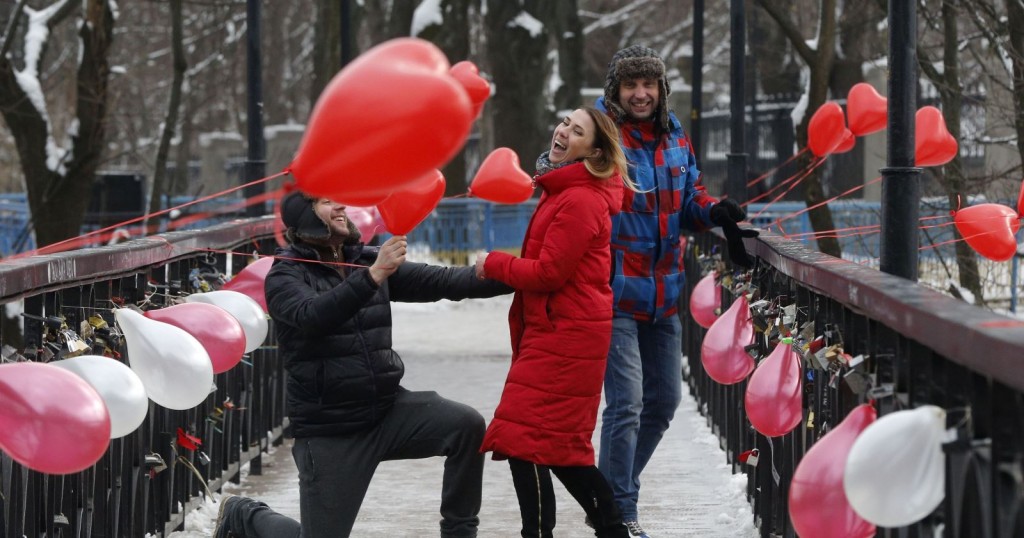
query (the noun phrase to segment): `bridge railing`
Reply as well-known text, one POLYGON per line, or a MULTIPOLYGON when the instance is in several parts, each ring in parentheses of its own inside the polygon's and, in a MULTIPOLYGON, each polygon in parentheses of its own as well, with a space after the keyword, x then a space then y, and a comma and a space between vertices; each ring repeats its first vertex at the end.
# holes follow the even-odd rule
MULTIPOLYGON (((790 481, 797 466, 808 449, 858 405, 874 398, 879 415, 928 404, 946 408, 954 418, 949 426, 959 429, 959 442, 946 445, 946 497, 938 509, 918 523, 899 529, 879 529, 878 536, 1005 538, 1024 536, 1024 320, 1007 317, 943 295, 922 285, 849 261, 835 259, 768 232, 748 243, 759 260, 750 282, 760 297, 782 306, 795 306, 795 328, 811 322, 819 335, 827 330, 848 355, 867 357, 860 366, 825 369, 815 361, 802 361, 803 419, 793 432, 771 439, 755 431, 746 417, 744 402, 747 380, 726 387, 708 378, 701 363, 701 343, 706 331, 689 317, 688 291, 681 300, 688 382, 735 471, 748 473, 748 492, 762 536, 796 536, 786 506, 790 481), (740 455, 756 449, 759 455, 755 467, 740 462, 740 455)), ((707 254, 723 248, 720 238, 710 233, 690 238, 686 254, 688 290, 692 290, 708 261, 707 254)), ((722 311, 734 300, 732 288, 724 288, 722 311)), ((764 334, 755 333, 760 351, 765 352, 764 334)))
MULTIPOLYGON (((267 341, 230 370, 215 377, 215 388, 201 405, 184 411, 166 409, 151 402, 146 419, 134 433, 112 441, 105 455, 90 469, 71 475, 46 475, 27 469, 0 451, 0 532, 3 536, 92 537, 122 537, 163 536, 183 525, 185 514, 194 508, 208 491, 218 490, 228 479, 237 481, 241 467, 248 465, 252 474, 260 473, 261 453, 280 440, 284 426, 284 376, 271 331, 267 341), (201 444, 193 450, 178 442, 180 432, 198 438, 201 444)), ((272 253, 273 221, 268 218, 222 224, 205 230, 172 233, 115 245, 0 262, 0 301, 8 312, 23 312, 0 326, 0 340, 4 345, 3 360, 57 361, 67 354, 58 335, 62 327, 85 334, 87 325, 93 327, 95 338, 86 339, 90 354, 103 354, 131 362, 112 315, 114 307, 136 304, 149 308, 169 305, 174 297, 188 295, 244 267, 250 252, 272 253)))

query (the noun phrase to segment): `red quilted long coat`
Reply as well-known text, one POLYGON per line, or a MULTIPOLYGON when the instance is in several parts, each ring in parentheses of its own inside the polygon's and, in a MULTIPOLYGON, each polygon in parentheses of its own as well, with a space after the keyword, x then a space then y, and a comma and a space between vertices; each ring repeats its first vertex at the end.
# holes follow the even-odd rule
POLYGON ((594 451, 591 441, 596 422, 612 328, 612 293, 610 287, 610 215, 620 211, 623 184, 619 174, 607 179, 595 178, 580 162, 551 171, 536 179, 545 191, 528 226, 520 258, 501 252, 492 252, 485 258, 485 276, 507 283, 516 290, 509 315, 512 350, 511 365, 499 405, 485 435, 481 452, 493 451, 496 459, 512 457, 540 464, 558 466, 594 465, 594 451))

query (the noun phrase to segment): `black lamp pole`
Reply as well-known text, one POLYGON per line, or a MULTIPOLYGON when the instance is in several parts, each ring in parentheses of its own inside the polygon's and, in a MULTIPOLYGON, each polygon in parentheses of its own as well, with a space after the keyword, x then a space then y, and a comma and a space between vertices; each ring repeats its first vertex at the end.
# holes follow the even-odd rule
POLYGON ((746 201, 746 187, 747 155, 745 151, 745 71, 745 13, 744 0, 731 0, 730 17, 731 47, 730 56, 730 131, 731 137, 730 152, 727 156, 728 173, 725 191, 729 198, 741 203, 746 201))
POLYGON ((702 92, 703 82, 702 71, 704 60, 704 0, 694 0, 693 15, 694 20, 693 27, 693 53, 691 71, 692 86, 691 101, 691 121, 689 133, 691 144, 700 166, 701 162, 700 156, 703 150, 702 139, 702 92))
MULTIPOLYGON (((247 0, 247 129, 248 145, 247 158, 245 162, 243 183, 248 183, 265 177, 266 163, 266 156, 263 122, 262 74, 261 63, 261 17, 260 0, 247 0)), ((245 212, 247 217, 257 217, 267 214, 265 203, 248 205, 245 212)), ((263 194, 266 190, 265 182, 244 188, 244 196, 248 199, 263 194)))
POLYGON ((917 77, 916 34, 916 0, 890 0, 888 9, 889 29, 889 54, 887 156, 887 166, 882 169, 880 270, 884 272, 915 281, 918 279, 918 229, 921 169, 915 166, 915 128, 917 77))

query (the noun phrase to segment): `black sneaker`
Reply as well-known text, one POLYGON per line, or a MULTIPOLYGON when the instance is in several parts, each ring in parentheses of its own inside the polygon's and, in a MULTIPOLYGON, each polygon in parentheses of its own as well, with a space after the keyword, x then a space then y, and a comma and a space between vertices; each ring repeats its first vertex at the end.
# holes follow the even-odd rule
POLYGON ((630 537, 635 538, 649 538, 651 537, 647 534, 636 520, 632 520, 628 521, 624 521, 623 524, 627 529, 630 537))
POLYGON ((238 536, 231 533, 228 527, 227 517, 230 509, 229 505, 233 505, 241 498, 235 495, 226 493, 222 495, 219 502, 219 506, 217 518, 213 533, 213 538, 232 538, 238 536))

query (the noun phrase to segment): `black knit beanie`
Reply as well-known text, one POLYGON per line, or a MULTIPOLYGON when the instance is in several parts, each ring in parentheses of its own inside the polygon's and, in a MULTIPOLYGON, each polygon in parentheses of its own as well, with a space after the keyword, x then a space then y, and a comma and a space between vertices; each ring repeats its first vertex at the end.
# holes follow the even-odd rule
POLYGON ((330 228, 316 214, 313 207, 315 200, 308 197, 303 193, 298 191, 293 191, 283 198, 281 204, 281 217, 290 241, 297 239, 316 241, 323 241, 331 237, 330 228))
POLYGON ((670 89, 667 82, 665 65, 659 54, 652 49, 641 45, 632 45, 617 52, 612 58, 608 66, 604 96, 605 106, 612 112, 615 119, 620 124, 630 117, 619 103, 619 89, 621 81, 639 78, 655 78, 659 80, 659 101, 654 117, 661 129, 667 132, 669 128, 667 98, 670 93, 670 89))

